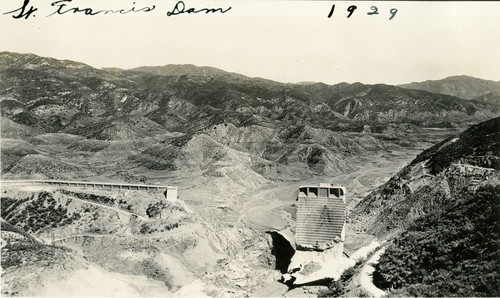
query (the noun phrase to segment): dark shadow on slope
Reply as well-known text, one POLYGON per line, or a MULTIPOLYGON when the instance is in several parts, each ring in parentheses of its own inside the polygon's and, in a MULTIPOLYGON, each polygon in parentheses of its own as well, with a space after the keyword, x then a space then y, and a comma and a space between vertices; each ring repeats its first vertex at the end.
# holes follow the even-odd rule
POLYGON ((288 240, 283 237, 282 235, 277 232, 265 232, 271 235, 273 242, 272 249, 271 253, 275 256, 276 260, 276 265, 275 269, 280 271, 282 273, 287 273, 288 267, 294 254, 295 254, 295 250, 288 240))

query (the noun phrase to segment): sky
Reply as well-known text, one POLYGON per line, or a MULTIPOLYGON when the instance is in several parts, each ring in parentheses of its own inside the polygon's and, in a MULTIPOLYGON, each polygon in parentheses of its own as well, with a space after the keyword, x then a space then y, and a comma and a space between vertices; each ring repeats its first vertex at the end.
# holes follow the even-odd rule
POLYGON ((282 82, 323 82, 329 84, 349 82, 400 84, 418 81, 441 79, 453 75, 467 75, 496 81, 500 81, 500 2, 486 2, 312 1, 292 1, 184 0, 186 8, 232 8, 224 14, 184 14, 167 16, 166 12, 172 10, 178 1, 166 0, 73 0, 64 8, 74 7, 100 9, 138 8, 155 6, 154 11, 119 15, 86 16, 82 13, 46 16, 55 11, 56 7, 50 5, 54 0, 30 0, 29 6, 39 9, 27 19, 14 19, 8 12, 22 6, 24 0, 1 0, 0 5, 0 51, 27 53, 82 62, 98 68, 107 67, 131 68, 141 66, 156 66, 170 64, 192 64, 200 66, 211 66, 253 77, 261 77, 282 82), (357 7, 349 19, 347 8, 352 5, 357 7), (374 10, 370 6, 377 6, 378 15, 367 15, 374 10), (334 3, 335 7, 331 18, 327 17, 334 3), (391 9, 398 9, 390 21, 391 9))

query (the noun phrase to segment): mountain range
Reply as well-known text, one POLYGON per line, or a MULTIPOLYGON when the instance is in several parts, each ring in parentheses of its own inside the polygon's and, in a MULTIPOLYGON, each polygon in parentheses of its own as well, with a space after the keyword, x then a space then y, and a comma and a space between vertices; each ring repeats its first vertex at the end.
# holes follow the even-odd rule
POLYGON ((131 124, 123 126, 120 120, 127 116, 149 125, 171 131, 195 131, 228 121, 240 127, 255 124, 272 126, 302 123, 318 128, 359 131, 366 125, 386 127, 388 123, 405 123, 431 127, 469 123, 489 119, 497 113, 498 104, 470 101, 455 97, 386 85, 365 85, 360 83, 329 85, 321 84, 285 84, 262 79, 254 79, 212 68, 197 68, 191 65, 169 65, 162 67, 143 67, 130 70, 108 69, 100 70, 81 63, 3 52, 0 56, 2 75, 1 89, 2 113, 18 123, 37 127, 47 132, 65 132, 89 136, 96 132, 96 126, 135 131, 137 135, 142 135, 143 131, 131 124))
POLYGON ((286 84, 259 78, 251 78, 209 67, 198 67, 191 65, 171 65, 124 70, 115 68, 97 69, 82 63, 24 54, 1 52, 0 57, 0 92, 2 123, 2 138, 11 138, 10 142, 3 142, 2 155, 2 174, 50 177, 76 172, 80 175, 107 175, 107 179, 133 180, 138 178, 128 174, 118 175, 113 163, 96 170, 94 164, 104 156, 120 162, 120 167, 128 169, 136 167, 158 171, 187 170, 214 171, 223 160, 239 163, 243 161, 233 153, 241 152, 252 160, 243 164, 258 176, 273 179, 296 179, 314 174, 336 174, 352 168, 357 156, 368 155, 400 147, 414 146, 442 138, 442 131, 458 130, 498 115, 499 103, 463 99, 458 97, 387 85, 366 85, 361 83, 328 85, 321 83, 299 84, 286 84), (189 160, 196 154, 204 157, 195 162, 189 160), (53 145, 60 143, 65 147, 65 153, 53 145), (431 129, 442 129, 436 135, 431 129), (75 162, 74 156, 80 156, 81 160, 75 162))

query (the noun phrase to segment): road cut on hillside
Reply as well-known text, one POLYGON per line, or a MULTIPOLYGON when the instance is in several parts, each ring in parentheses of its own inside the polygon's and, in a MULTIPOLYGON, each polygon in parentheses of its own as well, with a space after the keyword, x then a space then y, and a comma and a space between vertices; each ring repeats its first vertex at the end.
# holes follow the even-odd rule
POLYGON ((366 263, 361 270, 360 275, 360 281, 361 285, 368 294, 373 297, 381 297, 386 295, 386 292, 376 287, 373 283, 373 273, 375 270, 374 266, 378 263, 381 255, 385 252, 385 248, 381 248, 373 254, 373 255, 366 263))

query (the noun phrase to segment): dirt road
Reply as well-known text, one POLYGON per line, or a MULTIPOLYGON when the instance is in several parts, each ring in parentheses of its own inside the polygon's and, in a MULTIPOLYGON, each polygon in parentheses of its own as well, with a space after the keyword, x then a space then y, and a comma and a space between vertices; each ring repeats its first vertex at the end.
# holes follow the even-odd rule
POLYGON ((369 295, 373 297, 381 297, 387 294, 386 292, 376 287, 373 283, 373 273, 375 270, 374 266, 378 263, 380 256, 385 252, 385 248, 381 248, 376 252, 374 254, 366 263, 361 270, 360 275, 360 284, 369 295))

